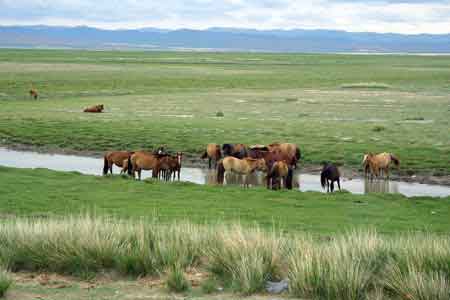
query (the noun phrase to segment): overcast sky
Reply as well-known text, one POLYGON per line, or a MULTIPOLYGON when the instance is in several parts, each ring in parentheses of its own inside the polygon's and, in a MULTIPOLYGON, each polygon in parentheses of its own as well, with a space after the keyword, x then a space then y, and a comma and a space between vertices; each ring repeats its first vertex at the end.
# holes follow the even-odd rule
POLYGON ((129 28, 152 27, 175 29, 182 28, 204 29, 210 27, 233 27, 263 29, 287 29, 298 28, 321 29, 335 29, 352 31, 393 32, 410 34, 423 33, 450 33, 450 0, 431 0, 427 1, 411 0, 362 0, 358 1, 342 0, 314 0, 310 1, 290 0, 193 0, 189 1, 175 0, 153 1, 135 0, 0 0, 0 25, 22 24, 73 25, 85 25, 106 28, 129 28))

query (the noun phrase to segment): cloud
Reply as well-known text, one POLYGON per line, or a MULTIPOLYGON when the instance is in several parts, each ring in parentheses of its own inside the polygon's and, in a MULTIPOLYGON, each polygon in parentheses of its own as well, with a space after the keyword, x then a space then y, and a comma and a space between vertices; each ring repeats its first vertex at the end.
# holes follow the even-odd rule
POLYGON ((86 25, 107 28, 125 28, 148 27, 173 28, 189 28, 202 29, 210 27, 232 27, 266 29, 280 28, 285 29, 299 28, 332 29, 355 31, 393 32, 406 33, 450 33, 450 1, 438 0, 425 1, 413 0, 369 0, 361 1, 339 0, 314 0, 310 1, 280 0, 195 0, 188 1, 176 0, 157 1, 120 0, 0 0, 0 24, 86 25))

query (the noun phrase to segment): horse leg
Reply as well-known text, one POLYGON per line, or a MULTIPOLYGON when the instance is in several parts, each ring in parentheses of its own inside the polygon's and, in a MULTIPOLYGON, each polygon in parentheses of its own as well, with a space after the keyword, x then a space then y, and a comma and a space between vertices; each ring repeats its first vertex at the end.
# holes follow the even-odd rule
POLYGON ((180 175, 181 169, 180 167, 177 171, 177 178, 179 182, 180 180, 180 175))
POLYGON ((141 180, 141 171, 143 170, 139 169, 137 170, 138 174, 138 180, 141 180))
POLYGON ((327 187, 327 193, 329 193, 330 183, 329 185, 329 181, 330 180, 326 179, 327 187))
POLYGON ((387 180, 389 180, 389 167, 388 165, 385 169, 386 177, 387 180))
POLYGON ((341 190, 340 184, 340 180, 338 177, 337 182, 337 183, 339 190, 340 192, 341 190))
POLYGON ((209 162, 209 169, 211 169, 212 161, 211 157, 208 158, 209 162))
POLYGON ((331 185, 330 190, 331 188, 331 193, 333 193, 334 189, 334 182, 335 181, 331 180, 331 185))

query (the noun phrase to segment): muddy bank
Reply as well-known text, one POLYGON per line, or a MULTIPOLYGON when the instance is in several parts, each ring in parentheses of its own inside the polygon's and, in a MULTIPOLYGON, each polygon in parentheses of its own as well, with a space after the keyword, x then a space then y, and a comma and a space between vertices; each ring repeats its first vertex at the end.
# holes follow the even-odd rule
MULTIPOLYGON (((0 147, 17 151, 28 151, 47 154, 75 155, 96 158, 102 158, 106 151, 78 150, 62 148, 57 148, 45 146, 40 146, 20 144, 4 144, 0 143, 0 147)), ((438 176, 430 175, 432 174, 420 173, 411 175, 403 174, 399 174, 394 171, 391 175, 390 180, 395 181, 402 181, 412 183, 430 184, 450 186, 450 175, 438 176)), ((200 159, 200 153, 184 153, 183 166, 190 168, 207 168, 207 160, 200 159)), ((350 180, 363 177, 362 171, 356 168, 341 166, 340 169, 344 176, 350 180)), ((300 170, 303 172, 316 175, 320 174, 321 166, 316 164, 300 163, 300 170)))

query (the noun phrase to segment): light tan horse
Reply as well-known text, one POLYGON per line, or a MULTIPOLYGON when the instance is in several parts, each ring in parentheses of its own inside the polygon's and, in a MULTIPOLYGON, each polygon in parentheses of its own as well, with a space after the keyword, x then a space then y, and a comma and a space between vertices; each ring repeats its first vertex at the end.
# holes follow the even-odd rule
POLYGON ((400 165, 400 161, 394 154, 384 152, 379 154, 375 154, 369 153, 364 156, 363 163, 365 170, 370 170, 371 179, 374 175, 377 179, 381 175, 388 179, 389 179, 389 170, 391 163, 394 163, 399 169, 400 165))
POLYGON ((263 158, 259 159, 248 158, 240 159, 231 156, 227 156, 223 160, 219 162, 218 169, 218 173, 217 177, 218 179, 218 183, 223 183, 226 172, 236 173, 242 175, 243 177, 244 186, 248 186, 247 181, 247 175, 252 173, 258 170, 265 172, 267 172, 267 168, 265 160, 263 158))
POLYGON ((301 157, 301 153, 299 148, 296 144, 290 143, 273 143, 267 146, 269 150, 269 151, 274 152, 278 151, 284 156, 286 161, 289 166, 294 166, 292 167, 297 168, 297 164, 301 157))
POLYGON ((157 171, 159 160, 159 156, 154 154, 150 152, 142 151, 137 151, 129 157, 128 162, 128 174, 134 178, 135 178, 135 172, 139 173, 138 174, 138 179, 141 180, 141 170, 152 170, 152 177, 157 179, 157 171))
POLYGON ((212 166, 212 160, 214 160, 215 166, 216 169, 217 165, 217 164, 220 159, 221 159, 222 155, 221 150, 220 151, 221 146, 218 144, 211 143, 207 145, 206 150, 201 157, 201 159, 209 158, 208 159, 209 170, 212 166))
POLYGON ((122 172, 124 168, 124 161, 128 160, 128 158, 135 152, 125 151, 114 151, 112 152, 107 152, 104 156, 104 158, 103 175, 107 175, 109 171, 112 175, 113 171, 113 167, 114 163, 117 166, 122 168, 122 172))

